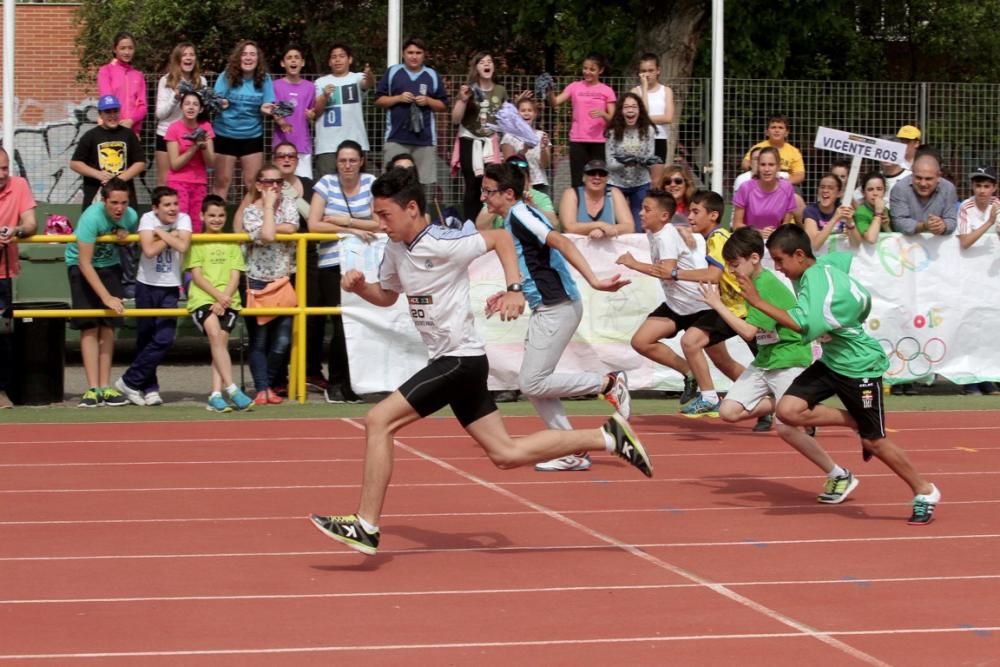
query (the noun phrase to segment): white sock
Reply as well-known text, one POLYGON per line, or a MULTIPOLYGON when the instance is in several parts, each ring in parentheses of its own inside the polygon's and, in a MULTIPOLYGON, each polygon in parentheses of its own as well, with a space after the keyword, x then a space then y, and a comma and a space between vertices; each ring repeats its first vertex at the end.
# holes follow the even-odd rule
POLYGON ((702 391, 701 394, 702 399, 708 402, 713 403, 718 403, 719 401, 718 393, 715 391, 702 391))
POLYGON ((377 526, 373 526, 359 515, 357 517, 359 522, 362 527, 367 533, 372 534, 377 533, 379 530, 377 526))
POLYGON ((847 471, 839 466, 840 465, 835 464, 833 468, 827 475, 827 479, 833 479, 846 476, 847 471))
POLYGON ((238 387, 234 383, 229 386, 225 388, 225 390, 229 395, 233 395, 238 391, 238 387))
POLYGON ((221 393, 219 392, 212 392, 209 397, 210 400, 215 397, 217 397, 221 398, 221 393))
POLYGON ((604 438, 605 444, 605 448, 608 453, 614 453, 615 449, 615 439, 605 430, 601 428, 601 432, 604 438))

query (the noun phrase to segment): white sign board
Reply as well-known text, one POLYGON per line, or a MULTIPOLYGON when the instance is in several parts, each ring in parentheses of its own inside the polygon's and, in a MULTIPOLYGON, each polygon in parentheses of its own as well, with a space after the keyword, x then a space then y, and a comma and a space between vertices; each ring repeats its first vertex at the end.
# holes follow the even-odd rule
POLYGON ((819 127, 816 136, 814 147, 820 149, 883 162, 889 162, 906 168, 909 166, 905 159, 906 145, 899 142, 884 140, 824 127, 819 127))

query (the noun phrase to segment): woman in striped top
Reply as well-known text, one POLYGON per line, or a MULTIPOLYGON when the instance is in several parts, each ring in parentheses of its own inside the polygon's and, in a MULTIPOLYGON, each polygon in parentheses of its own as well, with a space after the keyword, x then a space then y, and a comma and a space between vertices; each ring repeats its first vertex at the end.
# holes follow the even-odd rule
MULTIPOLYGON (((373 219, 371 188, 375 176, 364 172, 364 156, 360 144, 349 139, 340 144, 336 152, 336 173, 323 176, 314 187, 308 223, 309 232, 353 234, 369 242, 378 228, 378 223, 373 219)), ((334 316, 328 363, 328 385, 325 391, 327 401, 331 403, 361 402, 351 387, 342 319, 334 316)), ((319 286, 314 303, 320 306, 339 306, 341 302, 340 282, 341 246, 339 241, 320 243, 318 250, 319 286)))

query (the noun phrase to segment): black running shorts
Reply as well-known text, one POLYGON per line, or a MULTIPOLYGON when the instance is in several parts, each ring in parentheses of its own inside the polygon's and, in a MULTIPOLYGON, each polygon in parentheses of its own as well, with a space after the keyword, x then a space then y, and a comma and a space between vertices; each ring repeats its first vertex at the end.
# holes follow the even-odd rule
POLYGON ((467 357, 442 357, 435 359, 409 379, 398 390, 421 417, 425 417, 446 406, 450 406, 459 422, 464 427, 497 410, 496 405, 487 387, 489 368, 487 357, 483 355, 467 357))
POLYGON ((802 398, 811 408, 827 398, 836 395, 857 424, 859 434, 861 438, 871 440, 885 438, 885 420, 882 377, 852 378, 833 371, 820 361, 816 361, 795 379, 784 395, 802 398))

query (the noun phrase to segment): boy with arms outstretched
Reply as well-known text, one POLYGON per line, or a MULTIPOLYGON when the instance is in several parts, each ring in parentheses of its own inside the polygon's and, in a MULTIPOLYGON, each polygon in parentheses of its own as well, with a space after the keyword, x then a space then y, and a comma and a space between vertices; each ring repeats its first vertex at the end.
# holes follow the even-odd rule
MULTIPOLYGON (((721 300, 718 287, 712 283, 701 283, 702 298, 746 341, 755 341, 757 350, 754 360, 737 379, 720 405, 720 415, 726 422, 734 422, 751 417, 770 415, 791 384, 812 362, 812 347, 802 339, 801 334, 777 323, 754 306, 750 306, 745 320, 736 316, 721 300)), ((734 275, 748 278, 762 298, 780 308, 791 309, 796 304, 794 295, 775 275, 761 265, 764 254, 764 240, 755 228, 745 227, 733 232, 723 248, 723 257, 734 275)), ((802 429, 778 422, 777 431, 780 437, 826 473, 827 477, 823 492, 816 497, 820 503, 835 504, 842 503, 858 484, 857 478, 849 471, 838 466, 814 438, 815 428, 802 429)))
POLYGON ((380 537, 378 524, 393 465, 394 435, 399 429, 450 405, 460 423, 499 468, 506 469, 556 458, 581 450, 613 452, 650 477, 653 469, 642 445, 617 413, 602 428, 583 431, 548 430, 517 438, 510 437, 487 387, 488 366, 484 342, 475 329, 469 298, 468 267, 475 259, 495 249, 504 271, 509 290, 488 303, 488 314, 498 312, 503 320, 516 318, 523 310, 525 301, 519 279, 517 256, 511 236, 506 230, 477 231, 471 221, 458 231, 429 223, 425 215, 426 197, 412 170, 393 169, 372 184, 375 211, 382 231, 389 235, 377 283, 367 283, 361 271, 348 271, 342 278, 342 288, 378 306, 389 307, 405 292, 410 306, 410 315, 430 354, 429 364, 368 412, 366 420, 367 444, 360 504, 356 514, 344 516, 311 515, 312 522, 322 533, 367 555, 376 553, 380 537))
POLYGON ((863 324, 871 309, 871 297, 867 290, 848 274, 852 257, 849 253, 833 253, 818 259, 814 256, 809 235, 796 225, 782 225, 768 238, 767 246, 776 267, 796 284, 797 300, 795 307, 786 310, 763 299, 749 277, 740 275, 738 279, 746 301, 779 324, 801 334, 805 341, 823 337, 823 356, 796 378, 778 403, 777 418, 790 426, 842 426, 857 430, 861 439, 864 458, 877 457, 910 486, 915 495, 910 525, 924 525, 930 522, 941 495, 938 489, 919 474, 903 450, 886 436, 881 377, 890 364, 879 343, 864 331, 863 324), (847 409, 837 409, 819 403, 835 394, 847 409))

